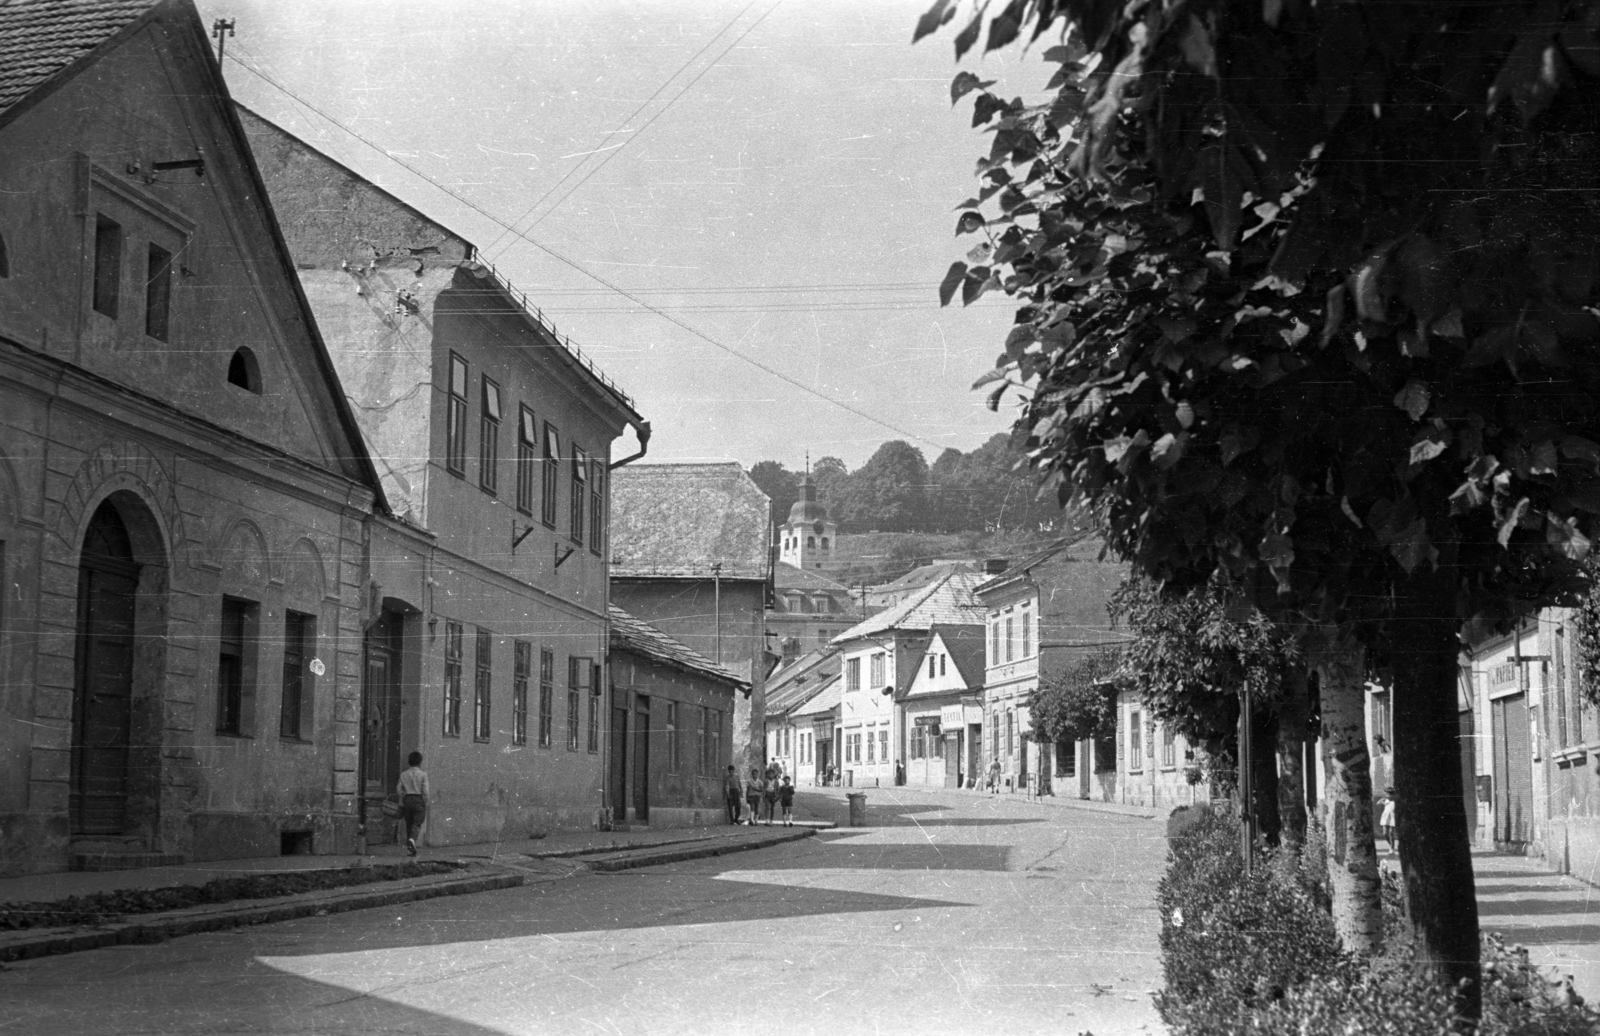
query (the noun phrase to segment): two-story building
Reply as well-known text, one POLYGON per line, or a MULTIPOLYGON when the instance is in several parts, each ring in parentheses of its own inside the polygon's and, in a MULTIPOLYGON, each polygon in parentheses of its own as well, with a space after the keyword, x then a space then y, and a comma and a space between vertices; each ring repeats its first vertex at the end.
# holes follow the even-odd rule
POLYGON ((888 786, 905 782, 904 764, 909 746, 903 697, 912 684, 935 627, 981 627, 983 613, 972 592, 986 577, 980 573, 952 570, 897 605, 872 616, 835 637, 832 643, 842 658, 843 679, 838 730, 835 741, 840 753, 839 767, 847 786, 888 786))
POLYGON ((832 638, 863 617, 853 605, 847 588, 816 572, 801 569, 780 560, 774 567, 773 606, 766 615, 766 629, 774 639, 785 664, 805 653, 828 645, 832 638))
POLYGON ((984 628, 974 625, 934 625, 920 657, 913 661, 914 674, 900 701, 907 739, 904 758, 904 780, 908 786, 962 788, 975 773, 972 756, 981 737, 971 737, 970 726, 980 724, 985 654, 984 628))
POLYGON ((80 2, 0 4, 0 428, 0 820, 0 874, 354 849, 357 840, 357 738, 365 619, 364 527, 384 493, 285 244, 202 22, 189 0, 80 2))
POLYGON ((815 708, 800 716, 801 707, 812 705, 821 688, 838 680, 841 661, 839 654, 830 647, 806 653, 772 673, 767 683, 764 715, 765 745, 764 759, 769 764, 775 764, 798 785, 819 784, 828 767, 832 735, 831 723, 817 724, 815 708))
POLYGON ((779 658, 767 643, 764 617, 771 603, 772 571, 770 501, 737 462, 722 463, 637 465, 616 471, 613 480, 611 601, 700 654, 736 673, 752 690, 736 700, 729 760, 743 769, 761 762, 766 677, 779 658))
POLYGON ((630 425, 644 441, 649 432, 630 398, 540 316, 463 236, 268 121, 242 108, 240 113, 296 267, 396 516, 372 523, 366 572, 359 712, 362 797, 372 839, 395 837, 376 805, 392 790, 409 751, 422 750, 435 797, 426 839, 435 844, 485 841, 559 827, 590 828, 604 815, 611 707, 607 704, 609 499, 614 443, 630 425))

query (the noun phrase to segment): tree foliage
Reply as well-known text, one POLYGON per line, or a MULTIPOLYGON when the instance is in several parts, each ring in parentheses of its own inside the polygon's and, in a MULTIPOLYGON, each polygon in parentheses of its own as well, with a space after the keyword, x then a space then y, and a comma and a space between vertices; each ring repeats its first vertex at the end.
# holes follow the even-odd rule
POLYGON ((1035 739, 1045 742, 1085 740, 1110 736, 1115 733, 1117 700, 1119 688, 1117 677, 1122 661, 1121 651, 1113 648, 1103 648, 1078 657, 1055 676, 1042 678, 1029 699, 1029 711, 1035 739))
POLYGON ((787 521, 792 507, 799 498, 801 474, 787 470, 781 462, 766 460, 752 465, 747 474, 771 500, 771 519, 774 525, 780 525, 787 521))

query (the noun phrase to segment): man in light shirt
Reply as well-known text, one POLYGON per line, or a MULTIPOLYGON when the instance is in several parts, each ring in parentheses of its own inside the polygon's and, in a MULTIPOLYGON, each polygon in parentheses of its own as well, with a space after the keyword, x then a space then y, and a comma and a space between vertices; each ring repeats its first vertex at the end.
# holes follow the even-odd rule
POLYGON ((400 775, 397 787, 401 800, 401 810, 406 826, 406 841, 408 853, 413 857, 418 853, 416 840, 426 818, 429 793, 428 774, 420 768, 423 758, 420 752, 412 751, 408 758, 409 768, 400 775))

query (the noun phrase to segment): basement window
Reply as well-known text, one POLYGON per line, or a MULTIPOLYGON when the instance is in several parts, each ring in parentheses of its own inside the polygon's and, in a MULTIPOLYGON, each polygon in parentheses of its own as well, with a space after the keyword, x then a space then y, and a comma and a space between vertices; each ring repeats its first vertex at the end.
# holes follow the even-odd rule
POLYGON ((229 383, 258 395, 262 393, 259 365, 252 351, 246 347, 240 347, 234 353, 229 363, 227 379, 229 383))

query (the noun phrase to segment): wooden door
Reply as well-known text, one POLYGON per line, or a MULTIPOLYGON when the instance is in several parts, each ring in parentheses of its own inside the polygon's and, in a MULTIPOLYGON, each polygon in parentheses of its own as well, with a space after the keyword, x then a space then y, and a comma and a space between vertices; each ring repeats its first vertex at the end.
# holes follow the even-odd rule
POLYGON ((101 504, 86 533, 79 570, 77 641, 69 809, 72 834, 121 835, 126 825, 133 675, 135 615, 139 567, 134 561, 128 533, 113 505, 101 504))
POLYGON ((366 813, 370 841, 380 842, 394 836, 381 814, 380 803, 395 790, 402 767, 401 742, 402 701, 396 633, 399 616, 386 615, 367 635, 365 646, 366 663, 362 691, 361 763, 363 795, 367 802, 366 813))
POLYGON ((963 781, 963 775, 961 767, 962 759, 962 731, 956 730, 946 734, 946 747, 944 755, 945 769, 945 777, 944 786, 948 788, 961 788, 963 781))
POLYGON ((1517 846, 1527 843, 1531 838, 1532 772, 1528 712, 1523 694, 1515 694, 1493 701, 1495 832, 1495 843, 1517 846))
POLYGON ((635 819, 641 823, 647 823, 649 815, 649 752, 650 716, 648 702, 641 701, 636 710, 633 746, 632 801, 635 819))
POLYGON ((628 708, 614 706, 611 732, 609 791, 613 813, 613 822, 618 824, 625 823, 627 818, 627 785, 626 780, 628 745, 628 708))

